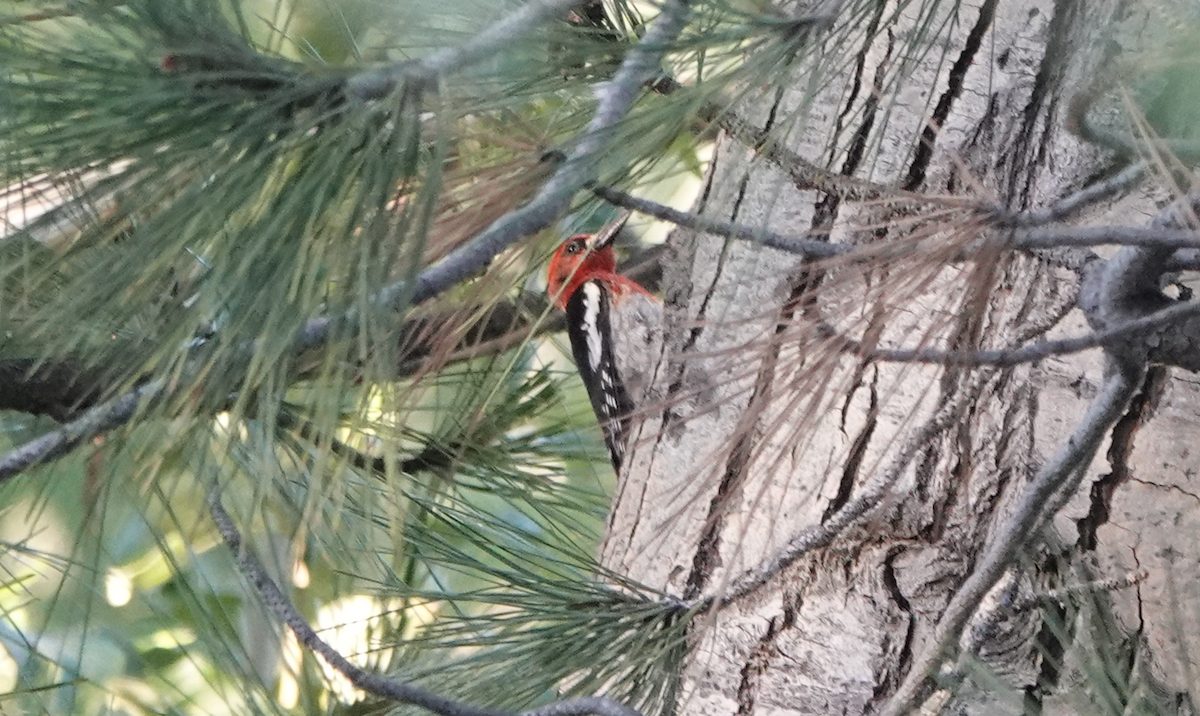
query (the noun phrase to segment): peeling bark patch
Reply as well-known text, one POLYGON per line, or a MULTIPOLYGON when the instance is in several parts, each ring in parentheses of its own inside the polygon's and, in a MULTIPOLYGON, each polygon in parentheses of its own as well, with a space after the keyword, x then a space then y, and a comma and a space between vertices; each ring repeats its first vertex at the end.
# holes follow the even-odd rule
POLYGON ((857 479, 867 447, 878 424, 879 410, 877 385, 879 372, 875 371, 869 389, 869 404, 866 417, 866 423, 855 438, 844 466, 837 493, 824 512, 821 519, 822 524, 826 521, 849 501, 852 489, 857 479))
POLYGON ((872 701, 876 703, 880 702, 894 691, 900 680, 910 670, 913 657, 912 646, 916 622, 910 603, 899 587, 894 564, 896 557, 903 553, 903 548, 898 548, 891 551, 883 563, 882 582, 889 596, 903 614, 907 616, 908 623, 906 627, 904 640, 894 661, 894 668, 885 670, 880 679, 873 689, 872 701))
POLYGON ((767 631, 749 655, 741 671, 737 694, 737 716, 744 716, 753 712, 762 675, 767 671, 771 660, 776 654, 775 642, 779 635, 794 626, 797 605, 785 607, 781 616, 771 618, 767 631))
POLYGON ((965 76, 981 46, 984 37, 993 21, 998 0, 987 0, 981 8, 976 22, 968 36, 964 48, 950 70, 947 87, 939 99, 932 116, 925 126, 907 177, 903 185, 904 190, 913 191, 919 189, 923 184, 932 156, 938 133, 949 115, 955 102, 962 93, 965 76))
POLYGON ((1134 446, 1134 438, 1141 425, 1151 417, 1165 389, 1168 372, 1165 366, 1154 366, 1148 370, 1140 391, 1133 399, 1127 411, 1113 428, 1110 447, 1107 454, 1112 470, 1093 482, 1090 492, 1090 506, 1087 514, 1076 522, 1079 533, 1076 544, 1080 550, 1091 551, 1097 547, 1097 530, 1109 520, 1112 497, 1117 487, 1131 477, 1129 462, 1134 446))

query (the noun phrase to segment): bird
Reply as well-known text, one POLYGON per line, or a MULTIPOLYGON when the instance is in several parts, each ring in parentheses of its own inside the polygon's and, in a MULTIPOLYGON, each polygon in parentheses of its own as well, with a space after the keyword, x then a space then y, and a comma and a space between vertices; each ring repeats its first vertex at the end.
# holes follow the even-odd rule
POLYGON ((635 281, 618 273, 611 241, 622 222, 598 234, 576 234, 566 239, 552 255, 547 271, 547 292, 554 305, 565 312, 568 335, 577 369, 585 385, 595 414, 601 426, 613 468, 619 474, 626 455, 627 443, 640 407, 644 407, 652 389, 655 368, 662 353, 663 306, 656 296, 635 281))

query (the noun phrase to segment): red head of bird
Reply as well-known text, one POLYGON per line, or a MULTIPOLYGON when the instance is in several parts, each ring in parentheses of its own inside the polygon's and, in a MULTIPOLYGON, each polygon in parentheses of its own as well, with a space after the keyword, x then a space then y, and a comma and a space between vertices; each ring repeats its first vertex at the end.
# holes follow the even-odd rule
POLYGON ((569 238, 555 251, 549 263, 547 292, 558 308, 565 309, 567 302, 580 285, 594 277, 609 280, 617 279, 615 254, 610 244, 597 248, 592 245, 593 235, 579 234, 569 238))

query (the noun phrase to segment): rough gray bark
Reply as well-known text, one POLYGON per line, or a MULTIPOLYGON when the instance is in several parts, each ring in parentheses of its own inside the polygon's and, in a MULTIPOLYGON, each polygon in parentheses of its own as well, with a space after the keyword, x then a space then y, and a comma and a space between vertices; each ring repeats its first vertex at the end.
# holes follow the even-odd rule
MULTIPOLYGON (((947 262, 979 229, 949 214, 851 202, 802 184, 743 142, 722 134, 697 213, 794 234, 828 226, 834 241, 861 243, 945 234, 944 254, 926 252, 870 265, 805 264, 793 254, 677 231, 664 283, 668 310, 667 349, 659 368, 659 396, 630 447, 602 553, 605 565, 688 600, 721 594, 740 574, 768 560, 796 533, 827 520, 897 459, 906 440, 928 425, 930 435, 882 505, 831 544, 807 554, 765 586, 707 616, 696 631, 678 711, 686 714, 862 713, 880 708, 906 676, 957 587, 963 583, 1035 471, 1067 440, 1107 370, 1099 351, 1010 368, 951 369, 911 364, 869 363, 839 349, 838 334, 883 347, 930 345, 991 348, 1087 331, 1078 303, 1080 276, 1050 258, 997 253, 966 264, 947 262)), ((928 194, 990 198, 1013 211, 1043 206, 1080 188, 1112 158, 1064 129, 1068 102, 1102 68, 1114 30, 1125 44, 1146 42, 1161 14, 1112 2, 986 2, 934 8, 934 21, 886 2, 861 21, 852 46, 834 46, 847 72, 815 91, 807 82, 810 66, 793 71, 783 91, 744 101, 738 119, 786 138, 786 147, 837 175, 928 194), (910 54, 921 28, 936 28, 947 53, 910 54)), ((1200 422, 1200 382, 1178 369, 1154 367, 1086 474, 1079 492, 992 594, 991 603, 1146 571, 1136 587, 1095 591, 1077 619, 1075 601, 1053 601, 1000 618, 984 604, 963 641, 1014 690, 999 693, 990 685, 932 694, 926 704, 978 711, 1072 709, 1070 689, 1100 657, 1123 700, 1147 699, 1183 712, 1196 679, 1191 606, 1200 602, 1200 553, 1191 539, 1200 511, 1193 447, 1200 422), (1057 621, 1080 638, 1065 641, 1057 621), (1106 623, 1103 645, 1093 636, 1106 623)), ((1080 223, 1147 225, 1166 195, 1147 189, 1084 212, 1080 223)), ((1128 248, 1105 266, 1119 279, 1119 262, 1141 262, 1140 276, 1161 274, 1170 256, 1128 248)), ((1093 308, 1086 283, 1083 305, 1097 330, 1125 314, 1093 308)), ((1183 343, 1154 359, 1194 368, 1183 343)), ((1097 295, 1120 302, 1118 292, 1097 288, 1097 295)))

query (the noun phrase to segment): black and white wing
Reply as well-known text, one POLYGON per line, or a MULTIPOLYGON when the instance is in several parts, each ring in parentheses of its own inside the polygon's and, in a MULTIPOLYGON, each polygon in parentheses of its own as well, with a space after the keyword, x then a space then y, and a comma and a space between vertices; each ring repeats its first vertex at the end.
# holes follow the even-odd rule
POLYGON ((625 442, 634 405, 626 386, 619 372, 614 348, 612 318, 612 296, 603 282, 592 280, 584 283, 573 293, 566 306, 568 333, 575 361, 588 393, 592 406, 603 431, 614 469, 619 472, 625 453, 625 442))

